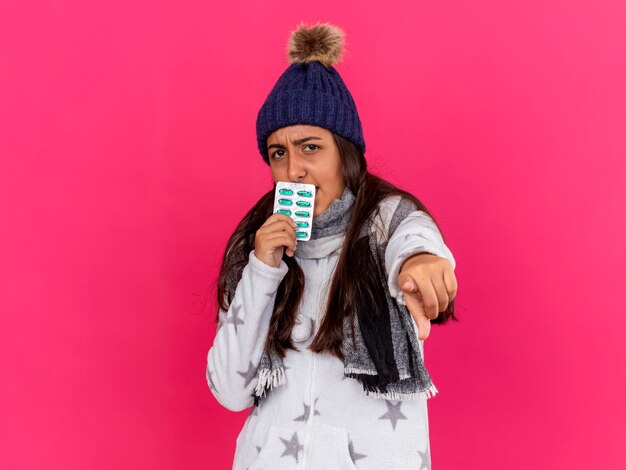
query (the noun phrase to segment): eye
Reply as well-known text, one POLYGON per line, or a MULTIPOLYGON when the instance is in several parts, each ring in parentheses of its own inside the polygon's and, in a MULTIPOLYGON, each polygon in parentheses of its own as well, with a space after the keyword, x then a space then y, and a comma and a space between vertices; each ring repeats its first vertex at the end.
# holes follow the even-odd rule
POLYGON ((271 157, 274 158, 277 153, 280 152, 284 152, 284 150, 276 150, 275 152, 271 153, 271 157))
POLYGON ((307 144, 303 147, 307 148, 305 147, 311 147, 318 148, 320 147, 314 144, 307 144))

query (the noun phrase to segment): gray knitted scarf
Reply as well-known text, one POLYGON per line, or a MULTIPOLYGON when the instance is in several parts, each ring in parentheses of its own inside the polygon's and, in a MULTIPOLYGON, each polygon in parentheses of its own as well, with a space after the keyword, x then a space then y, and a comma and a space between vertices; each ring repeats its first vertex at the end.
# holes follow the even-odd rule
MULTIPOLYGON (((384 261, 387 243, 398 225, 416 207, 410 200, 402 198, 390 217, 373 217, 362 229, 356 243, 369 247, 370 264, 356 267, 362 274, 368 273, 379 281, 382 293, 376 298, 363 301, 351 323, 347 315, 344 317, 342 350, 344 357, 344 376, 358 380, 363 386, 364 393, 378 398, 410 400, 424 394, 428 399, 438 393, 425 367, 410 312, 389 293, 384 261)), ((313 219, 311 236, 312 240, 335 236, 345 232, 355 197, 346 186, 341 198, 334 200, 327 210, 313 219)), ((273 388, 284 384, 285 376, 282 358, 273 350, 264 350, 258 369, 258 383, 253 394, 255 407, 273 388)))

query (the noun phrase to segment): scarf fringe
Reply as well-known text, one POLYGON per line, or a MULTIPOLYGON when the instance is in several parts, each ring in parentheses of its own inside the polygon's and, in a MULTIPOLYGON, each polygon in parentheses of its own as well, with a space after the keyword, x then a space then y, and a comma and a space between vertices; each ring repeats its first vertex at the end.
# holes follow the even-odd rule
MULTIPOLYGON (((353 378, 358 378, 359 375, 377 376, 378 374, 376 370, 368 369, 361 369, 354 367, 344 367, 344 372, 345 376, 353 378)), ((399 374, 399 380, 404 380, 404 379, 412 377, 409 373, 405 373, 403 374, 399 374)))
POLYGON ((259 372, 259 379, 255 391, 255 396, 264 396, 267 389, 273 389, 273 388, 283 384, 285 380, 284 370, 283 366, 279 368, 274 370, 268 369, 264 369, 259 372))
MULTIPOLYGON (((353 367, 346 367, 344 370, 344 376, 355 379, 360 382, 366 395, 376 398, 394 400, 415 400, 423 396, 429 399, 435 396, 439 392, 433 382, 428 388, 414 392, 399 392, 394 390, 386 391, 387 386, 390 382, 377 382, 378 378, 375 371, 360 369, 353 367)), ((401 380, 411 377, 409 375, 403 374, 401 380)))
POLYGON ((361 369, 354 367, 344 367, 344 372, 348 377, 348 374, 362 374, 373 375, 377 375, 377 371, 369 369, 361 369))
POLYGON ((394 400, 408 400, 412 401, 422 397, 424 395, 427 400, 433 397, 439 392, 433 383, 428 389, 422 391, 410 393, 403 393, 394 391, 386 392, 370 391, 365 388, 365 394, 372 397, 376 398, 394 400))

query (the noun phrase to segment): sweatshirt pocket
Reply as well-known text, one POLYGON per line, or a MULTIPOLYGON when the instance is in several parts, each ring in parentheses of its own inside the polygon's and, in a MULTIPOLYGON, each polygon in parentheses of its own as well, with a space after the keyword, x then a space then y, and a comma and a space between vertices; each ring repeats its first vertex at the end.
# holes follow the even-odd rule
POLYGON ((290 428, 281 427, 274 425, 270 425, 267 431, 267 436, 261 448, 257 457, 249 466, 247 470, 291 470, 296 468, 303 458, 304 429, 297 430, 290 428))
POLYGON ((350 448, 351 444, 349 434, 347 429, 343 427, 316 422, 312 427, 310 440, 306 458, 308 462, 306 468, 314 469, 335 470, 358 470, 352 459, 350 448))
POLYGON ((252 470, 292 470, 300 467, 305 459, 305 469, 344 470, 357 470, 350 454, 350 444, 347 430, 341 427, 318 423, 314 423, 308 428, 293 429, 270 425, 267 433, 267 437, 257 457, 247 469, 252 470), (304 448, 305 442, 305 432, 309 434, 306 449, 304 448))

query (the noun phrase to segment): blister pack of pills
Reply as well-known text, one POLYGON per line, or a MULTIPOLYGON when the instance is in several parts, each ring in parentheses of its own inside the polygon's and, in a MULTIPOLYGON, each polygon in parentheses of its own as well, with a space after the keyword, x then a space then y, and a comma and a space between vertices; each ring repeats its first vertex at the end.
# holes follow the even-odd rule
POLYGON ((297 241, 305 241, 310 239, 315 197, 315 185, 289 182, 276 182, 273 213, 281 213, 289 216, 296 222, 296 235, 297 241))

